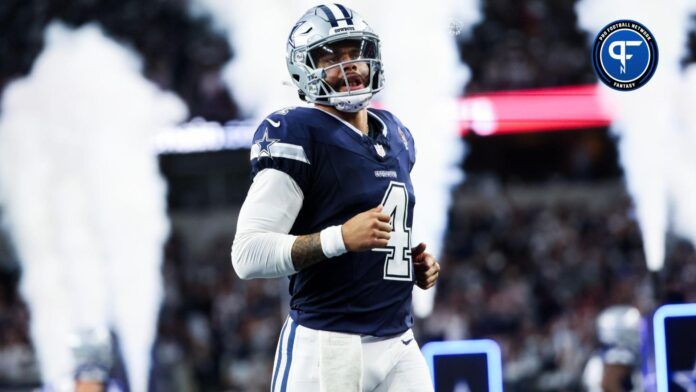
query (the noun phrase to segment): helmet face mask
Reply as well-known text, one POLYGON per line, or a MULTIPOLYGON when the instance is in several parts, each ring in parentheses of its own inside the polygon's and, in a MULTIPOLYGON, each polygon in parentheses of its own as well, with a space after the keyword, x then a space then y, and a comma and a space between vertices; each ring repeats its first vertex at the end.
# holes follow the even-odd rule
POLYGON ((339 21, 332 21, 325 16, 330 12, 328 6, 318 6, 309 10, 294 27, 288 40, 287 61, 288 70, 303 99, 309 102, 333 106, 340 111, 355 112, 367 106, 372 96, 383 88, 384 80, 379 49, 379 39, 356 13, 343 8, 347 16, 343 22, 352 25, 341 27, 339 21))

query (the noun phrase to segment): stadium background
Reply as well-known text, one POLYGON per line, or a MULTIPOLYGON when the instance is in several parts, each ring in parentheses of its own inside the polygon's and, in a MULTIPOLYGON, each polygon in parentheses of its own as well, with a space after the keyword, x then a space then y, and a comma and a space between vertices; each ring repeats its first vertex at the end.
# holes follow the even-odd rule
MULTIPOLYGON (((597 345, 594 324, 597 313, 611 304, 632 304, 647 313, 655 306, 635 207, 626 185, 616 134, 601 119, 594 124, 532 128, 508 134, 481 134, 463 125, 464 152, 456 160, 466 176, 453 187, 440 259, 443 266, 431 316, 417 320, 415 330, 420 345, 437 339, 495 338, 503 350, 505 388, 509 391, 572 391, 580 389, 580 376, 586 360, 597 345)), ((167 185, 167 211, 171 224, 161 267, 164 289, 153 353, 152 386, 157 391, 233 390, 267 390, 277 336, 288 306, 285 279, 242 281, 232 271, 229 254, 237 213, 249 185, 248 149, 222 147, 184 153, 162 150, 158 162, 167 185)), ((252 119, 244 113, 222 76, 225 64, 236 57, 236 48, 208 16, 190 11, 191 1, 89 1, 7 0, 0 3, 0 90, 28 74, 45 45, 44 30, 55 19, 73 28, 97 22, 108 37, 133 49, 142 59, 144 76, 162 89, 175 93, 188 107, 187 121, 200 119, 242 129, 252 119)), ((590 62, 590 36, 579 27, 573 0, 480 0, 480 18, 466 34, 451 33, 460 61, 470 68, 469 80, 459 91, 464 98, 496 92, 594 85, 596 81, 590 62)), ((30 333, 31 312, 19 290, 23 267, 6 229, 0 242, 0 388, 29 388, 40 383, 39 369, 30 333)), ((665 250, 664 288, 671 301, 696 302, 696 255, 692 244, 680 235, 669 234, 665 250)), ((690 29, 682 67, 686 68, 696 60, 696 34, 690 29)), ((427 48, 415 47, 413 55, 427 56, 427 48)), ((461 29, 454 17, 445 29, 461 29)))

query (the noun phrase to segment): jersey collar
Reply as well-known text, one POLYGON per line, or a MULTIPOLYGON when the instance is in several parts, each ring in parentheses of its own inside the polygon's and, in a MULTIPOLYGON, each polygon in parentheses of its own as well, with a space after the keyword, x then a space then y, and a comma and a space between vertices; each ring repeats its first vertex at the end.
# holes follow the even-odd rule
MULTIPOLYGON (((331 116, 342 123, 347 127, 355 132, 360 136, 368 136, 348 122, 330 112, 314 107, 312 109, 318 110, 331 116)), ((385 138, 387 135, 387 128, 385 124, 380 117, 368 110, 367 111, 368 115, 376 119, 380 124, 382 128, 382 134, 385 138)))

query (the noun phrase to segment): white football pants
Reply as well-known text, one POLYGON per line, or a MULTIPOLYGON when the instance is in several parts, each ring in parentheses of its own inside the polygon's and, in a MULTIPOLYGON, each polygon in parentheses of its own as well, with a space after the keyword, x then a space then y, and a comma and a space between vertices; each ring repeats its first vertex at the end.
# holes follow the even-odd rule
POLYGON ((383 338, 315 330, 299 325, 288 317, 282 329, 275 355, 271 388, 271 392, 407 392, 433 392, 433 387, 428 368, 411 329, 398 336, 383 338))

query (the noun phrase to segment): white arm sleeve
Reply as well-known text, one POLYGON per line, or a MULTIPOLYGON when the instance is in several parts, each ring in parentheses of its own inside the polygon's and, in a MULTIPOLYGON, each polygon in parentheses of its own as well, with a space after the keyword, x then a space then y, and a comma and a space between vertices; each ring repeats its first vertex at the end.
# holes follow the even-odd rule
POLYGON ((288 234, 301 208, 304 196, 296 182, 287 174, 279 170, 267 168, 260 171, 255 177, 240 211, 231 254, 233 267, 241 279, 262 278, 273 278, 291 275, 296 272, 291 259, 291 248, 297 236, 288 234))

